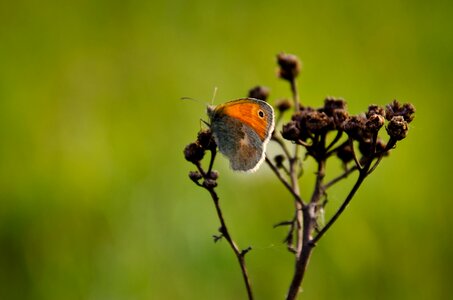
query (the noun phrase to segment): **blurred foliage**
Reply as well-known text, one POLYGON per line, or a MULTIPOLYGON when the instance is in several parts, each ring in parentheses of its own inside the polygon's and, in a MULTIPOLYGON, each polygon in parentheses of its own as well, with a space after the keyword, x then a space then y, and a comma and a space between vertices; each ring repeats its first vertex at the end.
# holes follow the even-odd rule
MULTIPOLYGON (((327 94, 347 99, 351 113, 363 112, 369 103, 386 104, 395 98, 416 105, 417 113, 408 136, 367 181, 347 211, 315 249, 304 284, 303 299, 445 299, 453 297, 450 284, 453 277, 451 200, 450 179, 451 168, 449 116, 453 58, 452 1, 285 1, 101 1, 1 1, 0 7, 0 299, 213 299, 240 299, 246 296, 234 256, 225 244, 211 242, 218 225, 209 196, 186 178, 191 165, 183 160, 182 148, 195 138, 200 126, 199 118, 206 118, 204 105, 178 99, 184 95, 209 103, 214 86, 219 86, 216 103, 244 96, 249 88, 259 83, 270 87, 272 100, 290 95, 287 85, 275 77, 275 56, 280 50, 296 54, 305 62, 299 83, 303 103, 319 106, 327 94)), ((248 261, 257 299, 283 299, 292 273, 293 259, 281 243, 284 229, 272 229, 272 225, 291 216, 291 199, 265 166, 257 174, 236 174, 229 170, 225 159, 219 159, 216 167, 220 172, 218 191, 232 232, 241 246, 252 246, 248 261)), ((348 180, 329 193, 328 215, 339 204, 352 181, 348 180)), ((305 197, 311 192, 310 164, 307 160, 306 178, 302 179, 305 197)), ((339 167, 332 161, 327 173, 333 176, 339 167)))

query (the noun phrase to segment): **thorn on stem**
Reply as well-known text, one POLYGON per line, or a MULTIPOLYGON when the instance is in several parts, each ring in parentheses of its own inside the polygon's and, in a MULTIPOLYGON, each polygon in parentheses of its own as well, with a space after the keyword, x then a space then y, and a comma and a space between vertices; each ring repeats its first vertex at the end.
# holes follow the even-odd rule
POLYGON ((219 235, 213 235, 214 242, 216 243, 223 238, 223 234, 219 235))
POLYGON ((288 226, 292 225, 294 221, 290 220, 292 221, 283 221, 278 223, 274 225, 273 224, 273 228, 281 227, 282 226, 288 226))
POLYGON ((245 249, 241 251, 240 256, 243 257, 251 250, 252 250, 252 247, 250 246, 245 249))

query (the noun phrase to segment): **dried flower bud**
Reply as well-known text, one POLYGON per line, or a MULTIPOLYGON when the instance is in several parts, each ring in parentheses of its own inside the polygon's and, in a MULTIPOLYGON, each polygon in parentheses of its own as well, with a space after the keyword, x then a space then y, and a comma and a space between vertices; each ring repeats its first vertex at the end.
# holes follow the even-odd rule
POLYGON ((299 138, 300 134, 300 130, 297 125, 297 122, 293 120, 288 123, 283 125, 282 130, 282 137, 288 140, 297 141, 299 138))
POLYGON ((280 78, 290 81, 292 81, 297 77, 300 72, 301 67, 301 63, 297 56, 291 54, 287 54, 282 52, 283 53, 278 54, 277 57, 277 62, 279 66, 278 74, 280 78))
POLYGON ((354 156, 353 150, 349 144, 350 143, 345 143, 337 150, 336 154, 339 159, 344 163, 348 163, 348 162, 353 160, 354 156))
POLYGON ((414 105, 410 103, 405 103, 404 105, 403 103, 403 107, 402 116, 404 117, 405 121, 409 123, 414 119, 415 115, 414 115, 416 110, 414 105))
POLYGON ((191 180, 196 182, 200 180, 202 177, 201 173, 197 171, 190 171, 189 173, 189 177, 191 180))
POLYGON ((366 113, 366 117, 368 118, 373 115, 375 114, 382 115, 380 116, 385 117, 385 109, 382 107, 373 104, 368 107, 368 112, 366 113))
POLYGON ((281 99, 277 101, 276 100, 275 107, 282 113, 286 111, 292 107, 292 102, 287 99, 281 99))
POLYGON ((203 181, 203 186, 209 189, 217 187, 217 181, 213 179, 208 178, 203 181))
POLYGON ((213 137, 211 130, 207 129, 209 130, 201 130, 198 134, 197 139, 197 143, 205 150, 215 150, 217 146, 213 137))
POLYGON ((216 180, 217 180, 219 176, 219 173, 217 171, 213 170, 209 173, 208 177, 211 179, 216 180))
POLYGON ((319 134, 327 131, 333 127, 332 125, 333 125, 329 117, 323 112, 314 111, 306 114, 305 122, 305 126, 309 132, 311 132, 315 134, 319 134))
MULTIPOLYGON (((382 153, 382 152, 386 150, 387 145, 382 139, 378 139, 376 143, 376 152, 378 153, 382 153)), ((384 152, 384 156, 388 156, 389 154, 389 152, 387 151, 385 152, 384 152)))
POLYGON ((407 134, 408 128, 408 122, 406 121, 405 120, 403 116, 394 116, 388 124, 387 128, 387 132, 389 136, 397 140, 401 140, 405 138, 407 134))
POLYGON ((269 95, 269 88, 262 86, 257 86, 249 90, 248 95, 248 97, 257 99, 261 100, 266 101, 269 95))
POLYGON ((395 116, 402 116, 407 123, 410 123, 414 118, 415 108, 412 104, 408 103, 406 103, 402 105, 396 100, 394 100, 394 101, 386 106, 386 119, 390 121, 395 116))
POLYGON ((292 114, 291 119, 291 120, 296 122, 297 124, 301 124, 301 121, 302 123, 305 117, 306 113, 306 112, 302 110, 298 111, 292 114))
POLYGON ((299 111, 302 112, 306 113, 309 112, 315 111, 317 110, 310 106, 305 106, 301 104, 299 106, 299 111))
POLYGON ((191 143, 185 147, 184 152, 185 159, 189 161, 189 162, 196 163, 203 159, 205 151, 199 144, 195 143, 191 143))
POLYGON ((385 120, 383 116, 379 114, 374 114, 369 116, 365 124, 366 130, 370 132, 378 132, 380 129, 384 124, 385 120))
POLYGON ((334 111, 339 110, 345 110, 347 105, 345 100, 340 98, 341 99, 337 99, 332 97, 328 97, 324 100, 324 104, 323 111, 329 116, 333 116, 334 111))
POLYGON ((275 163, 277 168, 281 168, 283 167, 283 163, 285 159, 284 155, 279 154, 281 155, 276 155, 274 158, 275 163))
POLYGON ((332 117, 331 117, 335 126, 335 129, 342 129, 342 124, 346 121, 349 116, 348 112, 344 109, 335 109, 332 114, 332 117))
POLYGON ((357 116, 352 116, 348 117, 344 123, 342 125, 342 129, 351 137, 355 140, 362 140, 363 138, 363 131, 365 127, 365 119, 363 116, 359 115, 357 116))
POLYGON ((361 140, 363 141, 359 141, 359 147, 358 147, 360 152, 364 157, 368 157, 374 154, 373 151, 373 145, 371 141, 372 140, 361 140))

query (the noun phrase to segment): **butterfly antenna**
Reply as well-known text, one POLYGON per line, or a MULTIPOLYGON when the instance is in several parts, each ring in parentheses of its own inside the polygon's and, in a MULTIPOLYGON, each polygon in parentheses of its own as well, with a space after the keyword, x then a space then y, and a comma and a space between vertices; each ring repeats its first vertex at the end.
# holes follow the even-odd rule
POLYGON ((201 101, 200 100, 189 97, 181 97, 180 100, 187 100, 195 102, 202 105, 206 105, 208 104, 204 103, 201 101))
POLYGON ((214 101, 218 90, 218 87, 214 87, 213 96, 211 101, 211 105, 214 105, 214 101))

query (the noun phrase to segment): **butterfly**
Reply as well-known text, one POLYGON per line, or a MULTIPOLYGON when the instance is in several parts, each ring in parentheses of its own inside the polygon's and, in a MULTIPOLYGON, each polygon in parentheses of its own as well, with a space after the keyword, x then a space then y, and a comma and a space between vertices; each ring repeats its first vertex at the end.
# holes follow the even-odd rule
POLYGON ((271 137, 274 127, 274 111, 271 105, 264 101, 251 98, 243 98, 234 100, 215 106, 210 105, 207 109, 207 113, 210 120, 209 125, 220 152, 229 159, 231 168, 236 171, 254 172, 258 169, 265 158, 266 147, 271 137))

